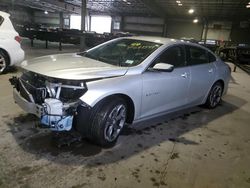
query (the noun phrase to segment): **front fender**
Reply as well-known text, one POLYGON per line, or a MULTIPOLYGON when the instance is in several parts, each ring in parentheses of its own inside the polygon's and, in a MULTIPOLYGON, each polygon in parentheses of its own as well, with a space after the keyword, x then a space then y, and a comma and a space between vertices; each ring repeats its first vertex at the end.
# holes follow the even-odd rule
POLYGON ((142 82, 141 78, 137 75, 131 75, 127 76, 124 76, 112 78, 109 78, 95 81, 87 82, 88 91, 79 99, 91 107, 94 107, 98 102, 107 97, 112 95, 121 94, 128 96, 132 100, 134 104, 135 110, 134 118, 136 119, 139 116, 141 107, 142 86, 142 82))

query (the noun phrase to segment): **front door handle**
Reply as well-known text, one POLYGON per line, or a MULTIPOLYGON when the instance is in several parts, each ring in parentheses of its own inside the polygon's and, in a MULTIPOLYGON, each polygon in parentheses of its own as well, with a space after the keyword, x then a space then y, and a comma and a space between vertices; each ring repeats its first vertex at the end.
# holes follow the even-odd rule
POLYGON ((184 78, 187 78, 187 73, 186 72, 180 75, 184 78))
POLYGON ((208 72, 211 73, 213 72, 213 69, 209 69, 208 72))

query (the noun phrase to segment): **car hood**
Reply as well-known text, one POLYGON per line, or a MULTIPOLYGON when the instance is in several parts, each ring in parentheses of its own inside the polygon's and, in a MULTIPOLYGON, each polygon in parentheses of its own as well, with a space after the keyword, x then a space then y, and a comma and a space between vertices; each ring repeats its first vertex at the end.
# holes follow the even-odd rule
POLYGON ((74 54, 67 54, 53 55, 45 56, 37 58, 27 61, 28 60, 21 62, 21 67, 26 70, 50 77, 63 79, 78 80, 82 80, 95 79, 109 77, 121 76, 125 75, 128 69, 127 67, 119 67, 108 64, 95 60, 85 57, 72 53, 74 54))

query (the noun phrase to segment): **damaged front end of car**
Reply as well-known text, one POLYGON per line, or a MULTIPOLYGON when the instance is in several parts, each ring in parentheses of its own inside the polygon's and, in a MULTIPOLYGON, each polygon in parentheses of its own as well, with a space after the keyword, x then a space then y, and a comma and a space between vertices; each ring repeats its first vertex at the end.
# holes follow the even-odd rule
POLYGON ((32 114, 36 115, 40 120, 40 124, 42 127, 49 128, 54 131, 68 131, 72 129, 74 115, 76 115, 77 111, 77 107, 80 105, 86 105, 79 99, 87 90, 86 83, 82 80, 66 80, 44 76, 33 72, 27 71, 20 78, 12 77, 10 81, 14 88, 13 93, 14 99, 17 104, 25 111, 32 114))

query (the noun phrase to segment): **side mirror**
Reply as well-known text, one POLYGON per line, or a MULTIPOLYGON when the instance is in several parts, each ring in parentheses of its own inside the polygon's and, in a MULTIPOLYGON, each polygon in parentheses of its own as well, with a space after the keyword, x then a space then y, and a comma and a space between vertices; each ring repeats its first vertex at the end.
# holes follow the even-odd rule
POLYGON ((164 63, 158 63, 153 66, 153 70, 161 71, 166 72, 172 72, 174 70, 174 66, 170 64, 164 63))

